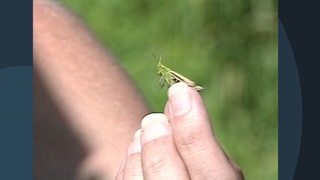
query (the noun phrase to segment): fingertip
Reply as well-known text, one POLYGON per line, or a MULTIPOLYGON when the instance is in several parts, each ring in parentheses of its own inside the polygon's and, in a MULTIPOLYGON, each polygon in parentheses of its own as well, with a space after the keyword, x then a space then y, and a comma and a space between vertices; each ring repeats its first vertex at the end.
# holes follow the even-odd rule
POLYGON ((129 154, 140 153, 141 151, 141 137, 140 139, 141 133, 141 129, 140 129, 136 131, 134 135, 133 141, 130 144, 128 150, 128 154, 131 155, 129 154))
POLYGON ((179 83, 176 83, 169 87, 168 91, 167 93, 169 98, 173 95, 178 93, 182 93, 180 92, 185 91, 189 88, 187 84, 182 82, 177 82, 179 83))
POLYGON ((134 133, 134 136, 132 142, 130 143, 124 164, 122 168, 121 167, 119 173, 119 178, 117 179, 134 179, 132 178, 138 179, 142 179, 143 176, 141 162, 141 149, 142 151, 141 142, 141 128, 134 133))
POLYGON ((138 130, 134 133, 134 138, 140 138, 142 129, 140 129, 138 130))
POLYGON ((167 124, 168 124, 168 119, 166 115, 162 113, 152 113, 147 115, 142 119, 141 124, 141 128, 143 129, 149 124, 153 122, 157 122, 155 121, 161 122, 167 124))
POLYGON ((147 142, 148 142, 166 135, 170 134, 170 129, 168 119, 166 115, 162 113, 153 113, 144 117, 141 123, 142 130, 141 139, 142 146, 147 142))
POLYGON ((175 118, 176 117, 194 116, 206 119, 208 119, 208 113, 201 96, 200 95, 196 90, 190 87, 185 83, 181 82, 172 85, 168 90, 168 95, 169 99, 167 105, 166 103, 165 112, 168 116, 170 120, 175 118))
POLYGON ((171 107, 172 112, 173 116, 178 116, 183 115, 187 113, 192 110, 192 101, 191 88, 187 86, 188 85, 182 82, 180 82, 171 86, 168 91, 169 103, 169 107, 171 107))

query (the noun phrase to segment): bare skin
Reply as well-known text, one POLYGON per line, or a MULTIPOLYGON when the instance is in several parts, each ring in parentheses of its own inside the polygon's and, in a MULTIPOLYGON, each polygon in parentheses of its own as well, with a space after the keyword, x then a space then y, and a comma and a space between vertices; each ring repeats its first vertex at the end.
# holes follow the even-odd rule
POLYGON ((34 74, 34 99, 35 133, 34 137, 35 143, 35 179, 88 179, 92 178, 105 179, 112 179, 116 173, 130 141, 133 133, 139 128, 139 124, 143 116, 150 112, 142 97, 126 74, 114 59, 95 38, 89 30, 73 15, 67 10, 54 2, 41 0, 35 0, 33 4, 34 11, 33 24, 34 74))
POLYGON ((244 178, 240 169, 233 160, 228 157, 224 152, 215 136, 210 124, 210 120, 207 113, 206 109, 198 92, 184 83, 180 82, 173 85, 169 88, 168 95, 169 98, 165 109, 165 113, 153 113, 144 117, 141 123, 141 130, 137 131, 128 149, 127 155, 116 176, 116 180, 157 180, 161 179, 190 180, 206 179, 215 180, 243 180, 244 178))
POLYGON ((55 180, 74 179, 84 180, 109 179, 136 179, 140 180, 165 179, 204 179, 237 180, 243 179, 240 168, 226 155, 214 135, 206 109, 198 92, 183 83, 178 83, 171 86, 168 92, 168 101, 163 113, 151 113, 142 97, 130 79, 115 60, 80 21, 66 9, 54 2, 46 0, 34 0, 33 7, 34 11, 33 20, 34 80, 34 173, 35 179, 55 180), (139 128, 143 129, 136 132, 139 128))

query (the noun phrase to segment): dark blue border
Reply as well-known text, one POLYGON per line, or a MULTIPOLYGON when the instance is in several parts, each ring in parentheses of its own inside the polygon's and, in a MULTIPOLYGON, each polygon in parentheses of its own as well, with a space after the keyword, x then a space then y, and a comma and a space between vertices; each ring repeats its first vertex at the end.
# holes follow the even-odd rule
MULTIPOLYGON (((310 3, 312 1, 282 0, 279 3, 279 16, 283 25, 279 24, 279 179, 319 179, 318 167, 320 147, 318 142, 319 130, 319 89, 319 44, 320 40, 319 35, 319 5, 310 3), (300 122, 291 119, 297 119, 303 115, 303 121, 299 127, 300 122), (301 140, 300 155, 296 147, 301 140), (290 76, 290 72, 300 76, 290 76), (298 88, 299 79, 302 86, 298 88), (301 88, 302 97, 298 95, 301 88), (298 110, 303 107, 303 113, 298 110), (296 62, 291 61, 294 56, 296 62), (302 136, 298 136, 299 132, 302 132, 302 136), (297 69, 293 68, 296 63, 297 69), (290 99, 290 95, 295 98, 290 99), (294 105, 295 100, 298 104, 294 105), (288 40, 285 39, 287 34, 288 40)), ((0 127, 1 147, 0 153, 1 161, 0 165, 1 170, 0 179, 32 179, 32 81, 32 0, 27 0, 21 1, 3 1, 0 7, 1 29, 0 86, 0 127)))
POLYGON ((33 179, 33 148, 32 142, 33 138, 32 134, 33 122, 32 81, 33 76, 32 63, 32 0, 25 0, 21 1, 1 1, 0 18, 1 25, 0 32, 1 39, 0 44, 0 117, 0 140, 1 144, 0 149, 0 179, 22 179, 24 180, 33 179))
POLYGON ((279 149, 281 150, 279 153, 279 179, 284 180, 289 180, 293 178, 297 163, 300 149, 301 134, 302 128, 302 103, 299 77, 293 52, 289 42, 284 28, 280 20, 279 23, 279 34, 278 38, 279 44, 279 149))
MULTIPOLYGON (((296 151, 287 147, 293 147, 293 144, 297 145, 297 136, 290 136, 293 132, 295 121, 291 122, 290 116, 296 118, 297 112, 286 110, 286 106, 292 106, 292 100, 282 99, 283 95, 279 90, 279 141, 279 179, 291 178, 294 179, 320 179, 319 169, 320 155, 320 146, 319 142, 320 130, 319 122, 320 118, 320 110, 319 106, 320 98, 319 94, 320 90, 319 79, 320 76, 319 63, 320 58, 319 53, 320 33, 319 19, 320 15, 319 8, 319 3, 315 1, 281 0, 279 3, 279 16, 291 46, 295 59, 298 73, 300 81, 302 116, 303 121, 301 127, 300 148, 298 156, 293 159, 298 159, 297 164, 289 164, 294 162, 288 157, 293 157, 296 151), (288 168, 286 168, 292 166, 296 166, 293 178, 292 175, 288 168), (281 98, 284 102, 281 104, 281 98)), ((279 65, 279 72, 286 73, 287 64, 279 65)), ((280 54, 291 53, 284 49, 280 49, 280 54)), ((279 56, 279 61, 284 61, 285 56, 279 56)), ((286 80, 294 81, 295 77, 291 77, 286 80)), ((292 89, 287 88, 287 93, 291 93, 292 89)), ((279 87, 283 83, 280 78, 279 87)))
POLYGON ((2 69, 0 71, 0 114, 1 123, 0 128, 0 140, 1 144, 0 151, 0 166, 1 171, 0 175, 0 179, 32 179, 32 120, 33 116, 32 95, 32 66, 26 66, 24 67, 14 67, 2 69))
POLYGON ((3 1, 1 4, 0 18, 1 26, 1 34, 0 32, 1 40, 1 52, 0 69, 7 67, 16 66, 32 66, 32 48, 30 52, 30 48, 32 47, 32 1, 28 0, 21 1, 3 1))

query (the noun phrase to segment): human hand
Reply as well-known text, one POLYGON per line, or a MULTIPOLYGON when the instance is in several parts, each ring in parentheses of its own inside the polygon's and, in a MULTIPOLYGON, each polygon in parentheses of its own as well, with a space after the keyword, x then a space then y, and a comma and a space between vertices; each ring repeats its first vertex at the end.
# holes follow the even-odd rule
POLYGON ((135 134, 134 138, 129 147, 127 155, 120 168, 115 180, 126 179, 148 180, 157 179, 175 179, 173 180, 197 179, 240 180, 244 178, 240 169, 224 152, 213 133, 208 115, 201 98, 197 92, 183 83, 178 83, 171 86, 168 91, 169 99, 165 108, 165 114, 159 113, 152 113, 143 118, 141 125, 142 130, 138 130, 135 134))

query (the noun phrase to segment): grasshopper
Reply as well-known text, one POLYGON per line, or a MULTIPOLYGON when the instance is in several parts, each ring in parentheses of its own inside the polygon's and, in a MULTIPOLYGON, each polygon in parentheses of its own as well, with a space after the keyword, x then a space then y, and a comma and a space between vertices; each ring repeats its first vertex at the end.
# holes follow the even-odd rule
POLYGON ((183 82, 187 84, 189 86, 193 88, 198 91, 200 91, 204 89, 204 88, 196 84, 196 83, 182 75, 176 72, 165 66, 161 63, 162 58, 160 55, 159 61, 157 67, 157 72, 160 76, 160 80, 159 80, 161 89, 164 86, 165 82, 170 86, 178 82, 183 82))

